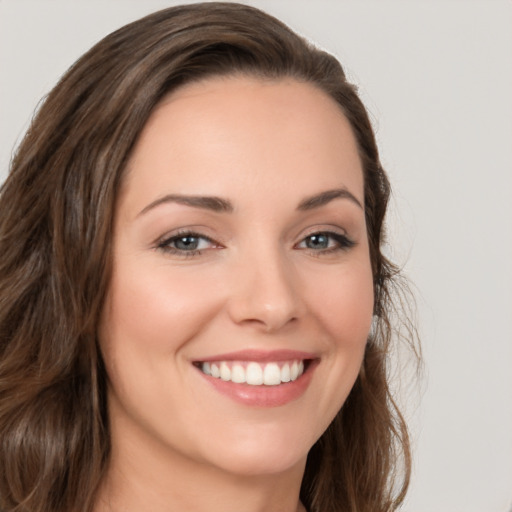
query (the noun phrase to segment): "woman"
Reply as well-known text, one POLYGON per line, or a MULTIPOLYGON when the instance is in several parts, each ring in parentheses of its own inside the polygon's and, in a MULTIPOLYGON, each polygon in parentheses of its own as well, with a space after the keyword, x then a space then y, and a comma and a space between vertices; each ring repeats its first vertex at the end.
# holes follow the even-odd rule
POLYGON ((0 198, 0 224, 1 440, 0 506, 3 511, 233 510, 394 511, 403 500, 411 471, 407 430, 388 388, 386 366, 391 340, 391 291, 399 278, 397 269, 382 255, 383 225, 389 190, 366 111, 336 59, 311 46, 277 20, 253 8, 236 4, 208 3, 167 9, 130 24, 105 38, 74 65, 47 98, 17 152, 0 198))

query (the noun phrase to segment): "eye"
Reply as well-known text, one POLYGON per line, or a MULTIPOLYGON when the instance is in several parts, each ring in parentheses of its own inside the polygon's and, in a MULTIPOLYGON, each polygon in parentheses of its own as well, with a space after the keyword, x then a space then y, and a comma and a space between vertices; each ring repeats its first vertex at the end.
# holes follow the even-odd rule
POLYGON ((354 246, 356 244, 349 239, 346 235, 334 232, 317 232, 308 236, 296 246, 301 249, 307 249, 311 251, 322 253, 328 253, 341 250, 346 250, 354 246))
POLYGON ((200 254, 204 250, 219 247, 214 241, 207 237, 198 233, 190 232, 183 232, 166 238, 157 243, 157 248, 167 253, 185 256, 192 256, 200 254))

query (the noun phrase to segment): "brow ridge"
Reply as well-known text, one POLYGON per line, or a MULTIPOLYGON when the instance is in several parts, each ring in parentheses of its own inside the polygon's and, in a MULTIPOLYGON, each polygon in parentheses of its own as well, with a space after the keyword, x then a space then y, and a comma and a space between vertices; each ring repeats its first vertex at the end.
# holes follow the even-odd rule
MULTIPOLYGON (((174 194, 168 194, 157 199, 145 207, 139 214, 139 216, 165 203, 174 203, 181 204, 192 207, 199 208, 221 213, 230 213, 234 211, 234 207, 230 201, 216 196, 202 196, 174 194)), ((301 211, 305 211, 321 207, 336 199, 347 199, 361 208, 363 208, 360 202, 350 191, 345 188, 339 188, 337 189, 328 190, 303 199, 298 205, 297 210, 301 211)))
POLYGON ((213 196, 201 196, 174 194, 168 194, 157 199, 145 207, 139 214, 139 216, 155 208, 156 207, 166 203, 175 203, 197 208, 209 210, 222 213, 224 212, 228 213, 233 211, 233 206, 231 202, 219 197, 213 196))
POLYGON ((348 199, 362 209, 364 209, 360 201, 346 188, 340 188, 336 189, 328 190, 303 199, 296 208, 300 211, 305 211, 321 207, 336 199, 348 199))

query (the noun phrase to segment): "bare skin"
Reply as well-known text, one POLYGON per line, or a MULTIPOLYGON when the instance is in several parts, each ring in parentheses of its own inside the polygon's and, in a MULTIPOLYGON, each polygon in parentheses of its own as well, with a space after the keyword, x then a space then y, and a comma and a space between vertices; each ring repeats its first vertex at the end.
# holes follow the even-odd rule
POLYGON ((114 227, 113 276, 98 334, 109 379, 108 401, 113 455, 94 512, 176 511, 201 512, 303 512, 298 496, 308 452, 342 406, 359 372, 373 312, 373 285, 364 212, 363 176, 356 143, 348 122, 334 101, 311 85, 290 80, 264 81, 247 77, 227 77, 190 84, 170 95, 152 114, 133 153, 119 197, 114 227), (277 383, 249 383, 249 364, 277 372, 277 383), (237 365, 244 375, 245 385, 232 380, 237 365), (224 372, 221 377, 208 373, 215 364, 224 372), (295 363, 295 381, 284 370, 295 363))

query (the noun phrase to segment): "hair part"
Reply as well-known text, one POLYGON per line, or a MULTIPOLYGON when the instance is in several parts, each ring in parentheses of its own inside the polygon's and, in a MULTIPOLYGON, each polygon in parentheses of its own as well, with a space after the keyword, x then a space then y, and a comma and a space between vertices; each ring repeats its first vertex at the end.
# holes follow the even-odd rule
MULTIPOLYGON (((347 82, 342 66, 334 57, 308 43, 276 19, 252 7, 231 3, 207 3, 174 7, 149 15, 110 34, 77 61, 46 98, 13 159, 10 175, 0 191, 0 459, 0 509, 11 512, 49 512, 91 511, 108 462, 110 446, 106 396, 107 379, 97 340, 97 327, 110 281, 113 220, 118 193, 132 151, 150 115, 163 98, 185 84, 215 76, 248 75, 264 79, 290 78, 313 84, 334 99, 350 123, 358 144, 364 175, 365 209, 375 294, 375 326, 369 339, 361 372, 343 408, 309 454, 300 497, 310 512, 388 512, 396 509, 405 496, 411 470, 410 451, 406 425, 394 401, 388 385, 388 355, 394 334, 392 324, 394 288, 401 290, 399 270, 382 255, 383 224, 390 191, 389 182, 381 166, 371 123, 353 85, 347 82), (397 461, 402 460, 403 473, 399 473, 397 461)), ((407 316, 402 321, 411 329, 407 316)))

